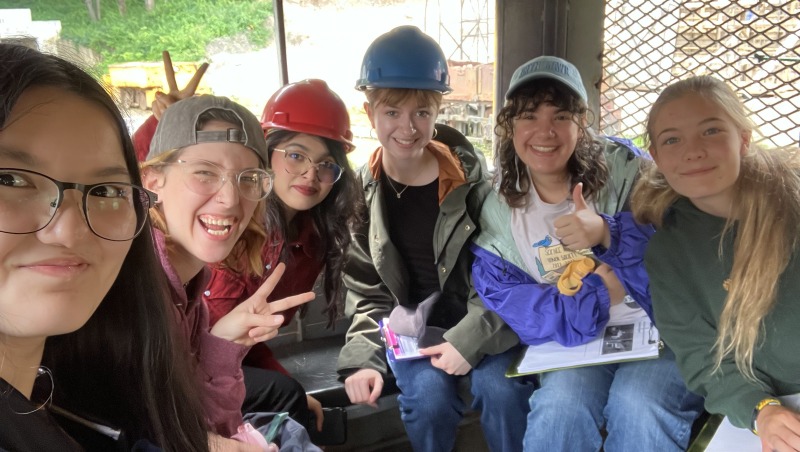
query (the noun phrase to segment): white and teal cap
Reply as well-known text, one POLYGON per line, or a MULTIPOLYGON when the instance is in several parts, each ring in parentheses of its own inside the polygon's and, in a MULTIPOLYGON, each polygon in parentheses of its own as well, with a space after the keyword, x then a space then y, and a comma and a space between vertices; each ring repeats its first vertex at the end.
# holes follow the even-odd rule
POLYGON ((512 75, 510 84, 505 96, 506 100, 510 99, 515 93, 519 89, 527 83, 539 79, 550 79, 555 80, 565 85, 585 102, 588 104, 588 97, 579 72, 575 66, 566 60, 552 56, 540 56, 529 61, 517 68, 512 75))

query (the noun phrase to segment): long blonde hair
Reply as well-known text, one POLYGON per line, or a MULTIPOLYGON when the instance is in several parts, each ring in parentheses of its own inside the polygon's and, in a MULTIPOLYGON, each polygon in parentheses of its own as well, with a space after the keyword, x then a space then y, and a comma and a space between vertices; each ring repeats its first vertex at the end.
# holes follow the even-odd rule
MULTIPOLYGON (((722 248, 726 235, 735 232, 733 248, 733 262, 727 296, 717 327, 714 372, 718 371, 724 358, 732 355, 739 371, 749 380, 758 381, 753 370, 753 354, 765 334, 763 322, 775 305, 780 278, 794 253, 800 228, 800 167, 797 150, 765 150, 750 144, 747 154, 742 158, 740 173, 733 188, 734 203, 720 238, 719 251, 720 257, 727 251, 722 248)), ((687 95, 700 96, 722 108, 733 121, 739 131, 752 134, 755 129, 743 106, 734 93, 724 82, 708 76, 699 76, 680 81, 666 88, 655 102, 648 116, 647 133, 651 145, 654 135, 654 123, 662 107, 670 102, 687 95)), ((672 189, 656 166, 652 165, 641 177, 632 196, 632 208, 637 221, 661 226, 665 211, 681 196, 672 189)))
MULTIPOLYGON (((255 210, 246 228, 235 244, 231 252, 220 265, 242 274, 251 273, 262 277, 264 270, 261 255, 262 248, 266 242, 266 232, 263 222, 265 211, 265 201, 258 202, 255 210)), ((143 175, 150 171, 163 172, 166 166, 176 161, 180 155, 180 150, 172 150, 163 153, 151 159, 141 163, 140 167, 143 175)), ((161 203, 157 203, 149 209, 151 225, 164 233, 167 245, 172 246, 165 218, 161 209, 161 203)))

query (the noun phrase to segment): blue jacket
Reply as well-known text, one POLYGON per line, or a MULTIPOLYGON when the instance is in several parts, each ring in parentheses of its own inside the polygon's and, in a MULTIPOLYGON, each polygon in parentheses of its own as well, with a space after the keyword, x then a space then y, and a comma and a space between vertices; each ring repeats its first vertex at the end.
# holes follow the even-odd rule
MULTIPOLYGON (((562 295, 554 285, 538 283, 526 270, 511 231, 511 209, 497 192, 493 192, 484 203, 479 222, 481 232, 473 241, 470 248, 476 257, 472 269, 474 286, 487 308, 496 312, 519 336, 523 344, 538 344, 555 341, 566 346, 580 345, 594 339, 603 329, 609 318, 610 301, 608 292, 599 276, 591 274, 584 278, 582 288, 573 296, 562 295)), ((654 230, 651 226, 637 225, 629 212, 622 212, 639 171, 641 159, 648 157, 629 141, 604 137, 606 161, 609 167, 610 176, 605 186, 595 197, 595 206, 608 224, 611 234, 611 244, 609 250, 599 246, 592 249, 596 257, 611 266, 627 291, 645 310, 652 319, 652 309, 648 292, 648 281, 642 261, 647 243, 654 230)))

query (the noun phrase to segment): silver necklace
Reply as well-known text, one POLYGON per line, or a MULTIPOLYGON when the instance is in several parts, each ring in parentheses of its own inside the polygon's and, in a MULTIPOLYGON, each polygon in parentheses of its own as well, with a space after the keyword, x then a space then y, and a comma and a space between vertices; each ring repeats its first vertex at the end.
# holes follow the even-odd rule
POLYGON ((407 190, 410 185, 406 185, 399 193, 392 183, 391 180, 388 175, 387 175, 386 179, 392 189, 396 194, 397 199, 401 199, 402 194, 407 190))

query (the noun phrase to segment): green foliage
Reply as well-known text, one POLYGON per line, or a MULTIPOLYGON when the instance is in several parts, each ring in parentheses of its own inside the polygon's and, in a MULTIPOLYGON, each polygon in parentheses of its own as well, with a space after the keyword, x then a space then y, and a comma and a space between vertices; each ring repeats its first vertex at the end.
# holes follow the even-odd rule
POLYGON ((483 154, 487 161, 492 161, 493 157, 492 142, 493 141, 485 139, 473 137, 467 137, 475 149, 477 151, 483 154))
POLYGON ((645 139, 646 139, 645 135, 635 135, 637 136, 629 137, 631 136, 626 136, 626 138, 630 139, 636 146, 643 150, 646 150, 645 145, 645 139))
POLYGON ((61 37, 100 53, 103 68, 109 64, 133 61, 160 61, 162 50, 169 50, 173 61, 199 61, 204 58, 205 46, 215 38, 244 34, 250 42, 258 47, 266 46, 272 38, 272 0, 155 0, 155 9, 149 13, 144 9, 144 0, 126 0, 127 12, 121 17, 115 0, 101 0, 101 18, 97 23, 90 20, 87 7, 83 0, 0 0, 0 8, 30 8, 34 20, 60 20, 62 24, 61 37))

